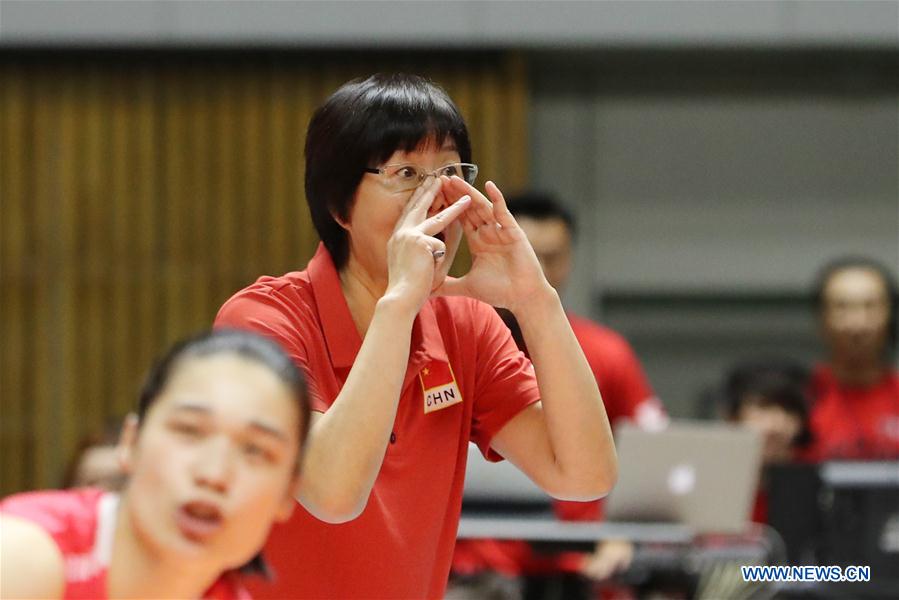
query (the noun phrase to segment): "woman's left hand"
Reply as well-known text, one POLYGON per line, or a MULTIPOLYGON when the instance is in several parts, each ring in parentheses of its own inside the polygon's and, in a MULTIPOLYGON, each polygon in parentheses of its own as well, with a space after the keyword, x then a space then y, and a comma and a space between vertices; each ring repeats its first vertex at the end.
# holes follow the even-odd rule
POLYGON ((525 234, 509 211, 501 191, 489 180, 485 186, 489 200, 475 188, 460 178, 454 177, 444 182, 444 190, 450 197, 472 196, 472 207, 460 218, 472 258, 471 271, 459 278, 447 277, 443 284, 433 292, 437 295, 460 295, 474 298, 496 307, 506 308, 515 313, 519 307, 541 295, 547 295, 553 292, 543 273, 538 260, 525 234))

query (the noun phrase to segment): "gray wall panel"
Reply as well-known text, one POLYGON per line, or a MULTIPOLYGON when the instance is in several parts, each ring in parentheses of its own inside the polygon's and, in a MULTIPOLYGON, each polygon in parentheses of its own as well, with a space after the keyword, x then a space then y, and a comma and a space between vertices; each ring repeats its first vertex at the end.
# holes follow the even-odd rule
POLYGON ((895 263, 899 255, 897 189, 897 101, 896 97, 845 99, 814 96, 810 97, 768 98, 600 98, 595 103, 596 200, 600 207, 595 223, 598 239, 596 283, 616 289, 696 289, 737 288, 791 290, 806 287, 815 268, 829 256, 849 252, 867 254, 895 263))

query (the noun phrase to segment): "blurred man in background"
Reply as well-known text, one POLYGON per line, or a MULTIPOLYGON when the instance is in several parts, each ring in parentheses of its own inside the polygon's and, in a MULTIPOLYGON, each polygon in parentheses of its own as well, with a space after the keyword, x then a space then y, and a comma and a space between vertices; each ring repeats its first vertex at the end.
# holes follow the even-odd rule
MULTIPOLYGON (((610 541, 597 544, 595 552, 590 554, 568 552, 553 556, 537 555, 525 541, 461 540, 457 543, 453 564, 454 577, 448 598, 472 596, 502 598, 537 598, 546 596, 551 585, 565 597, 590 595, 590 585, 583 575, 596 579, 605 579, 629 565, 633 550, 632 544, 624 541, 610 541)), ((573 331, 597 380, 611 425, 628 418, 644 428, 655 429, 664 427, 668 420, 665 410, 653 391, 630 344, 619 333, 568 311, 567 315, 573 331)), ((550 195, 526 193, 508 199, 509 209, 527 236, 549 283, 561 294, 572 271, 573 245, 577 230, 572 215, 550 195)), ((554 508, 558 517, 565 520, 598 520, 602 518, 602 501, 588 502, 554 501, 554 508)), ((509 312, 500 310, 502 318, 510 328, 518 345, 527 354, 520 329, 509 312)))
MULTIPOLYGON (((651 429, 662 428, 667 424, 668 418, 662 405, 650 386, 639 361, 629 343, 615 331, 568 311, 568 319, 603 392, 608 395, 604 400, 610 420, 631 419, 639 425, 651 429)), ((573 246, 577 232, 573 216, 553 196, 528 192, 509 199, 509 208, 528 237, 549 283, 562 294, 570 276, 573 264, 573 246)), ((517 326, 513 324, 513 335, 518 335, 517 326)))
POLYGON ((828 359, 814 370, 812 382, 813 407, 811 413, 811 428, 814 439, 811 458, 819 460, 840 459, 899 459, 899 372, 890 361, 896 345, 897 328, 897 287, 894 278, 886 268, 872 260, 864 258, 844 257, 827 264, 818 275, 815 291, 821 330, 829 352, 828 359))

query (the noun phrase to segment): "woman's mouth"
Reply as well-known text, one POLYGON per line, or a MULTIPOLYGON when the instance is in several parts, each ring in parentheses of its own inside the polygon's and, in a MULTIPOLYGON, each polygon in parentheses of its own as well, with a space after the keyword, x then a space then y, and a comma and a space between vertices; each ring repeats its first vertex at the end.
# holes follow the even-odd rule
POLYGON ((178 528, 184 536, 192 541, 201 543, 206 541, 219 532, 224 523, 222 512, 215 504, 201 501, 192 501, 181 505, 178 510, 176 520, 178 528))

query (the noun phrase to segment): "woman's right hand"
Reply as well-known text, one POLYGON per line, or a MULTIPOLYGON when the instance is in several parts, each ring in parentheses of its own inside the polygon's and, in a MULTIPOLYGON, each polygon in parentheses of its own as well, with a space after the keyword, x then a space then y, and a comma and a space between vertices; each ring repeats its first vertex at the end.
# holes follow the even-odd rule
POLYGON ((443 241, 433 236, 443 231, 457 220, 471 206, 471 197, 466 195, 428 219, 427 214, 444 183, 438 178, 433 178, 425 184, 416 189, 396 223, 392 236, 388 241, 387 253, 388 283, 384 298, 391 298, 398 301, 413 314, 417 314, 433 289, 435 276, 447 259, 446 246, 443 241))
POLYGON ((633 542, 626 540, 607 540, 598 543, 594 553, 588 556, 586 561, 582 568, 582 573, 595 581, 604 581, 627 570, 633 561, 635 547, 633 542))

